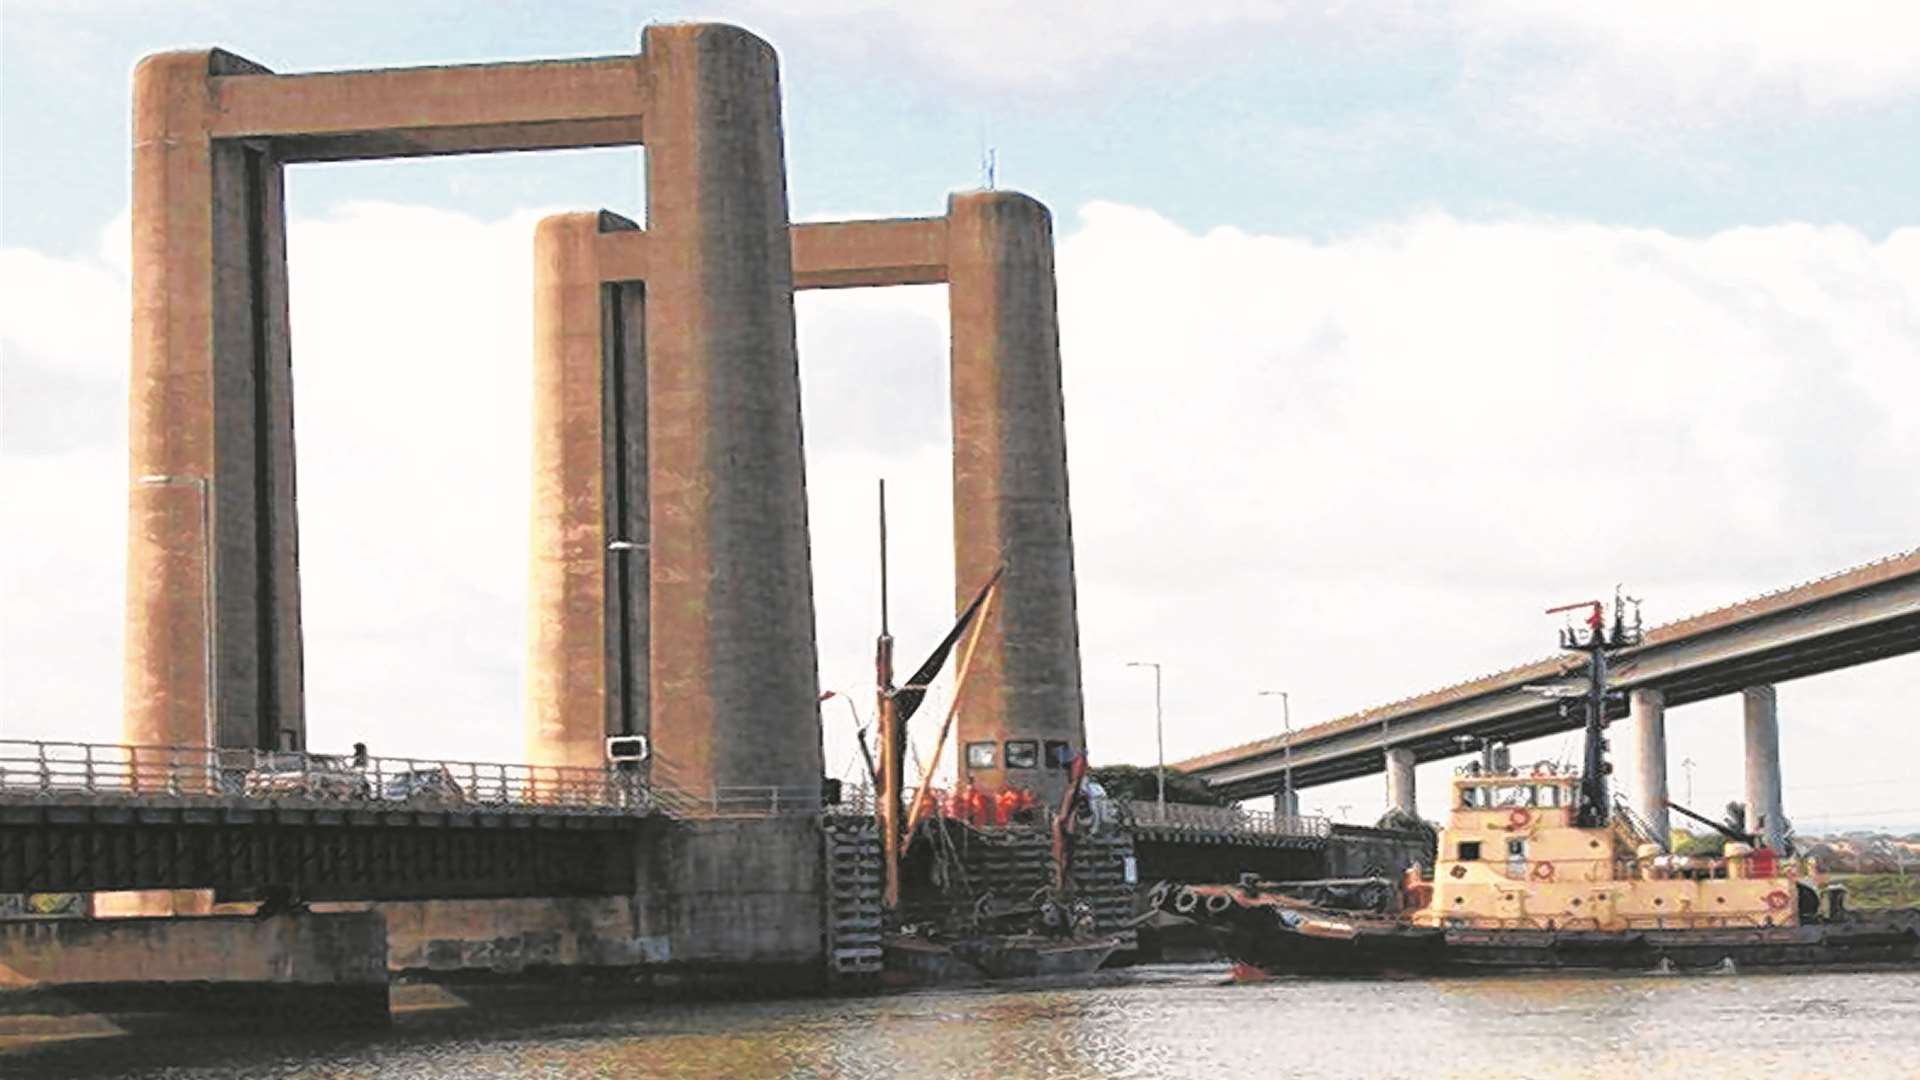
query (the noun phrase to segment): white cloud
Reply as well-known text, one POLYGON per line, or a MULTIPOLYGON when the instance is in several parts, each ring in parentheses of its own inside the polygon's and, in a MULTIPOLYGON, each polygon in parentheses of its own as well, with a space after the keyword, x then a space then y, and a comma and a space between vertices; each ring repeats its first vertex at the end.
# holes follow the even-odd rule
POLYGON ((1490 78, 1490 84, 1514 100, 1545 130, 1572 136, 1593 129, 1640 129, 1708 124, 1749 113, 1801 113, 1905 98, 1920 88, 1920 11, 1867 0, 1837 0, 1828 4, 1799 4, 1785 0, 1700 0, 1686 5, 1634 0, 1612 4, 1557 4, 1540 0, 1463 0, 1457 9, 1471 71, 1490 78))
POLYGON ((1032 86, 1061 85, 1114 68, 1122 61, 1185 66, 1197 59, 1190 54, 1171 55, 1199 40, 1226 33, 1257 32, 1316 35, 1334 44, 1399 33, 1406 27, 1436 22, 1417 5, 1395 0, 1364 5, 1300 3, 1295 0, 1200 0, 1176 5, 1152 0, 1072 0, 1048 3, 994 0, 965 4, 896 3, 891 0, 810 0, 800 3, 747 2, 744 10, 822 46, 867 57, 915 56, 966 80, 1032 86))
MULTIPOLYGON (((1699 239, 1541 219, 1478 224, 1427 216, 1325 243, 1223 230, 1197 236, 1143 209, 1099 203, 1059 222, 1062 320, 1089 723, 1100 760, 1151 759, 1151 690, 1123 661, 1154 658, 1167 664, 1168 750, 1175 758, 1270 733, 1278 722, 1258 688, 1288 688, 1301 724, 1544 654, 1551 625, 1534 612, 1629 582, 1662 620, 1915 544, 1920 514, 1906 498, 1920 452, 1920 276, 1920 229, 1872 242, 1849 230, 1788 225, 1734 230, 1699 239)), ((425 208, 363 204, 292 228, 310 705, 316 742, 476 758, 520 757, 531 212, 492 222, 425 208)), ((806 295, 799 305, 823 686, 851 691, 865 716, 874 618, 872 479, 887 475, 893 502, 895 629, 910 660, 940 633, 951 597, 943 294, 938 288, 806 295)), ((0 731, 115 738, 123 454, 117 442, 3 459, 8 509, 0 540, 4 611, 0 731)), ((1907 716, 1917 660, 1783 686, 1789 788, 1845 780, 1853 747, 1872 741, 1890 761, 1920 752, 1907 716)), ((7 312, 7 341, 57 341, 60 327, 102 318, 83 287, 7 312)), ((84 283, 114 270, 6 253, 0 268, 84 283)), ((856 758, 844 705, 828 703, 828 763, 838 770, 856 758)), ((1686 749, 1695 759, 1731 762, 1738 728, 1720 722, 1686 749)), ((114 331, 115 362, 81 364, 113 401, 123 397, 124 334, 114 331)), ((5 393, 45 403, 46 364, 8 382, 5 393)), ((1377 780, 1308 797, 1341 798, 1371 816, 1377 780)), ((1823 813, 1872 808, 1871 793, 1822 791, 1823 813)))
POLYGON ((1454 56, 1452 88, 1491 121, 1516 115, 1538 130, 1561 137, 1717 123, 1759 110, 1774 115, 1889 101, 1920 90, 1920 14, 1910 7, 1858 0, 1813 5, 1785 0, 1632 0, 1602 5, 1556 0, 1450 0, 1446 3, 1307 4, 1285 0, 1222 0, 1046 3, 903 4, 885 0, 819 0, 797 4, 745 3, 744 12, 778 30, 775 38, 868 63, 906 56, 926 70, 970 83, 1050 90, 1099 78, 1185 78, 1223 60, 1239 61, 1304 43, 1356 66, 1402 67, 1406 55, 1439 52, 1454 56))

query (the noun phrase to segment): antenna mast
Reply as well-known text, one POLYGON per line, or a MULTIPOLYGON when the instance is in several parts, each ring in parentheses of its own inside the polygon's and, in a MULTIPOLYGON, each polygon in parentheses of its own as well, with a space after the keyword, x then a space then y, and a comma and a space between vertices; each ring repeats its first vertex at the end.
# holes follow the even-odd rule
MULTIPOLYGON (((1584 753, 1575 825, 1584 828, 1603 828, 1610 819, 1611 809, 1604 733, 1606 701, 1620 695, 1607 689, 1608 652, 1640 645, 1642 632, 1637 600, 1626 597, 1616 588, 1612 626, 1609 630, 1601 601, 1595 600, 1549 608, 1547 614, 1586 609, 1585 629, 1570 626, 1560 632, 1561 648, 1589 654, 1589 683, 1584 697, 1585 717, 1584 753), (1628 625, 1625 608, 1629 600, 1634 606, 1634 620, 1628 625)), ((1569 706, 1562 703, 1563 716, 1569 706)))
POLYGON ((900 898, 900 830, 905 747, 894 694, 893 645, 889 622, 885 480, 880 478, 878 487, 879 578, 880 584, 880 633, 876 642, 876 723, 881 759, 880 792, 876 804, 876 816, 881 838, 884 872, 883 906, 889 911, 897 911, 900 898))

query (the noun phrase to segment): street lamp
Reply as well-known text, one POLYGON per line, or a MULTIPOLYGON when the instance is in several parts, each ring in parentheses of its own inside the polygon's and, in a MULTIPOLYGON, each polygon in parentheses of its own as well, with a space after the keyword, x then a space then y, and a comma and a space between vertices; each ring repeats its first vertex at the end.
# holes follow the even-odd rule
POLYGON ((1696 763, 1691 757, 1685 757, 1681 763, 1686 775, 1687 803, 1690 806, 1694 805, 1693 778, 1693 769, 1696 763))
POLYGON ((1287 816, 1293 816, 1296 812, 1294 791, 1291 773, 1291 748, 1292 736, 1290 722, 1290 700, 1288 691, 1270 690, 1260 690, 1258 696, 1277 696, 1281 698, 1283 707, 1283 730, 1285 734, 1285 740, 1283 744, 1283 806, 1287 816))
POLYGON ((1157 777, 1157 806, 1161 820, 1164 821, 1166 812, 1165 783, 1164 736, 1162 702, 1162 665, 1157 662, 1127 662, 1126 667, 1139 668, 1149 667, 1153 669, 1155 680, 1155 713, 1158 760, 1157 777))
POLYGON ((149 474, 138 478, 137 483, 144 487, 191 487, 197 491, 200 503, 203 546, 202 614, 203 622, 205 745, 210 751, 216 748, 216 676, 215 571, 212 497, 210 479, 199 475, 149 474))

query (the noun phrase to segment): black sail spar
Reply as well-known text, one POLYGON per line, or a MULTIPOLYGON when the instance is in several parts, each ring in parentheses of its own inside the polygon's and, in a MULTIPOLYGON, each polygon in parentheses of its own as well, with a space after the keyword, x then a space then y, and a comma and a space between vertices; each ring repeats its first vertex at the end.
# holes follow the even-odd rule
POLYGON ((1004 574, 1006 566, 1002 565, 980 589, 966 608, 961 612, 952 628, 905 684, 897 689, 893 696, 897 713, 897 722, 902 728, 923 702, 928 687, 939 674, 955 646, 979 612, 989 593, 1004 574))

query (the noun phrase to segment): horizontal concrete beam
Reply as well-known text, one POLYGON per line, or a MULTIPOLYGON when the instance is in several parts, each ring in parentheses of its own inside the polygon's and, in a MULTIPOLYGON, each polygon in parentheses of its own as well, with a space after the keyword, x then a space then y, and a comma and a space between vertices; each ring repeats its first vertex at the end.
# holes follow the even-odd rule
MULTIPOLYGON (((944 283, 947 279, 945 218, 903 218, 840 222, 811 223, 791 225, 792 268, 795 289, 875 287, 944 283)), ((651 268, 651 239, 644 229, 604 225, 595 250, 603 283, 645 281, 651 268)))
MULTIPOLYGON (((1754 683, 1777 682, 1920 650, 1920 552, 1795 590, 1656 629, 1649 634, 1649 644, 1622 656, 1615 662, 1611 686, 1627 690, 1644 687, 1663 690, 1669 707, 1732 693, 1754 683)), ((1556 703, 1521 689, 1528 685, 1579 685, 1585 660, 1570 654, 1294 733, 1292 763, 1296 788, 1380 771, 1387 747, 1407 747, 1423 762, 1458 754, 1454 736, 1468 734, 1513 740, 1571 730, 1579 723, 1560 717, 1556 703)), ((1278 789, 1284 767, 1286 739, 1277 738, 1183 762, 1180 766, 1233 797, 1249 797, 1278 789)), ((1609 715, 1625 715, 1624 704, 1609 715)))
POLYGON ((288 162, 639 144, 646 85, 641 55, 589 59, 286 75, 268 74, 225 75, 211 79, 214 106, 209 134, 216 138, 266 138, 275 140, 277 158, 288 162))
POLYGON ((947 221, 944 217, 799 224, 792 227, 794 285, 799 289, 874 287, 945 283, 947 279, 947 221))

